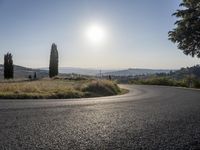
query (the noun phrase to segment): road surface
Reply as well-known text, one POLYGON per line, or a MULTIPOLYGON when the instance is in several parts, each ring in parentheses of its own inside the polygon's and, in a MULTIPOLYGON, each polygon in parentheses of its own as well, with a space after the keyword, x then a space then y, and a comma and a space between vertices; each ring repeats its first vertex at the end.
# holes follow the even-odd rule
POLYGON ((59 149, 143 149, 200 149, 200 91, 180 88, 152 86, 126 85, 122 85, 130 90, 129 94, 111 97, 69 100, 0 100, 0 149, 22 150, 25 149, 29 150, 36 149, 50 149, 54 150, 59 149))

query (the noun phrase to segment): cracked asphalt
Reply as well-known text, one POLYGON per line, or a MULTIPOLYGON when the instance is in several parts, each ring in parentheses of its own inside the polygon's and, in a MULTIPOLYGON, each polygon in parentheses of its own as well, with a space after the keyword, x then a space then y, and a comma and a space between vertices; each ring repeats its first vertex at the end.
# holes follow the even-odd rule
POLYGON ((117 96, 97 98, 60 100, 0 100, 0 150, 25 150, 48 149, 56 150, 63 149, 63 150, 72 149, 109 149, 167 149, 200 149, 200 91, 198 90, 171 87, 157 86, 131 85, 120 85, 130 90, 128 94, 117 96))

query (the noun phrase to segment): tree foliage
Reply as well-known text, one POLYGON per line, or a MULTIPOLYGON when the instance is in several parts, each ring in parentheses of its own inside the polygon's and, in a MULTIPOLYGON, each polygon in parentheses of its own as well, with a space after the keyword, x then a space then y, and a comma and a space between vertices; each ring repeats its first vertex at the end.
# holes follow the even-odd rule
POLYGON ((171 31, 169 33, 169 38, 172 42, 176 43, 179 49, 183 51, 183 53, 187 55, 191 55, 192 57, 197 56, 199 59, 200 57, 200 0, 183 0, 179 7, 182 9, 177 10, 173 15, 177 17, 178 19, 175 23, 176 27, 171 31))
POLYGON ((4 55, 4 78, 7 79, 12 79, 14 77, 13 64, 12 54, 10 53, 8 53, 4 55))
POLYGON ((51 47, 50 61, 49 70, 49 77, 51 78, 58 75, 58 52, 56 44, 53 43, 51 47))

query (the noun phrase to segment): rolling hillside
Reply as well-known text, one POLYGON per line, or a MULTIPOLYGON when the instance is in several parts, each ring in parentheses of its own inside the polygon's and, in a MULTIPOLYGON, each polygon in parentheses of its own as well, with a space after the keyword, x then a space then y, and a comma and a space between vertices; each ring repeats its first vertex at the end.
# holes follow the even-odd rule
POLYGON ((168 73, 171 71, 169 70, 162 70, 146 69, 141 69, 135 68, 137 69, 131 69, 116 71, 104 73, 103 75, 119 76, 129 76, 144 75, 150 74, 161 73, 168 73))
MULTIPOLYGON (((29 75, 32 75, 33 76, 35 72, 37 73, 37 77, 40 78, 42 78, 48 76, 48 71, 37 69, 33 69, 20 66, 15 65, 14 68, 14 75, 15 79, 28 78, 29 75)), ((3 65, 0 65, 0 79, 3 79, 3 65)))
MULTIPOLYGON (((107 75, 116 76, 124 76, 124 77, 128 76, 145 75, 159 73, 168 73, 171 71, 169 70, 162 70, 144 69, 129 69, 125 70, 101 70, 102 75, 107 76, 107 75)), ((48 68, 33 69, 16 65, 14 67, 14 75, 16 79, 21 78, 28 78, 29 75, 33 75, 35 71, 37 73, 37 77, 41 78, 49 76, 48 75, 48 68)), ((67 67, 62 67, 60 68, 59 69, 59 73, 64 74, 73 74, 71 73, 77 74, 93 76, 100 75, 100 70, 96 69, 79 68, 67 67)), ((0 79, 3 79, 3 65, 0 65, 0 79)))
MULTIPOLYGON (((161 70, 147 69, 142 69, 134 68, 136 69, 119 70, 109 69, 111 70, 101 70, 102 75, 107 76, 107 75, 118 76, 130 76, 143 75, 159 73, 168 73, 171 71, 169 70, 163 70, 159 69, 161 70)), ((100 70, 96 69, 79 68, 67 67, 61 67, 59 70, 60 73, 68 74, 72 73, 86 75, 90 75, 94 76, 98 75, 99 77, 100 73, 100 70)))

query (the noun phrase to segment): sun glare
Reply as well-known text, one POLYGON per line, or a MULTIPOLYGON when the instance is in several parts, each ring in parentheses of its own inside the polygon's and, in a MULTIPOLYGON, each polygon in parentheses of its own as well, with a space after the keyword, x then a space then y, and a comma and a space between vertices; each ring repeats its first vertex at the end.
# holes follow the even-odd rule
POLYGON ((105 42, 106 38, 106 34, 105 29, 101 26, 97 24, 93 24, 89 26, 86 30, 86 37, 88 41, 92 44, 103 44, 101 43, 105 42))

